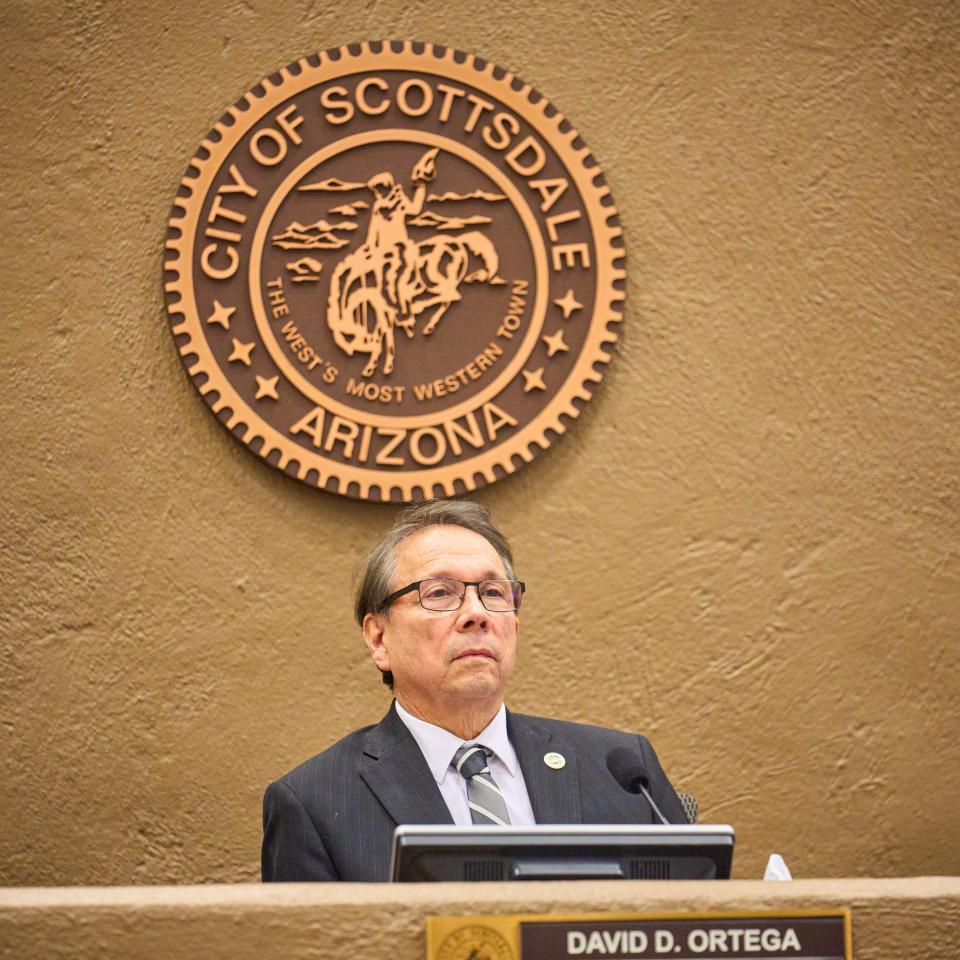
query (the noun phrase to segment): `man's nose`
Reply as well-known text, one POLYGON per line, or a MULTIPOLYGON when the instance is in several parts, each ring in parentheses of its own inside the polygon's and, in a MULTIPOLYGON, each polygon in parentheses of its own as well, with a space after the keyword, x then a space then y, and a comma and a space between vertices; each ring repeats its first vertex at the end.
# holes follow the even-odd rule
POLYGON ((464 598, 460 609, 461 625, 466 626, 477 624, 485 625, 489 617, 489 613, 480 600, 479 587, 475 585, 468 585, 465 590, 464 598))

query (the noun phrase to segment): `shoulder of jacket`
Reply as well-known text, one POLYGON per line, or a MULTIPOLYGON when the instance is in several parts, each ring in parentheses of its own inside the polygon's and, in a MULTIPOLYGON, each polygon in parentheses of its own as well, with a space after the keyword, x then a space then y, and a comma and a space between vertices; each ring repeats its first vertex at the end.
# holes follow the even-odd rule
POLYGON ((331 771, 350 761, 361 753, 364 738, 375 725, 371 725, 351 732, 324 750, 301 763, 276 780, 292 788, 318 776, 328 776, 331 771))

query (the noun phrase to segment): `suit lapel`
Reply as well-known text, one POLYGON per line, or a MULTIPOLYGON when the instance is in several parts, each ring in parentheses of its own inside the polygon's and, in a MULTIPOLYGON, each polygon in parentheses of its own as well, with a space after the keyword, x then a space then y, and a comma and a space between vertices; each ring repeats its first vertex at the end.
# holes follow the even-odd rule
POLYGON ((453 820, 419 747, 392 705, 384 720, 365 735, 360 763, 360 775, 374 793, 397 824, 452 824, 453 820))
POLYGON ((516 751, 537 824, 582 823, 580 780, 576 753, 571 746, 555 736, 548 726, 538 722, 536 718, 513 714, 508 711, 507 720, 510 739, 516 751), (548 767, 544 760, 545 753, 557 752, 565 759, 565 765, 559 770, 548 767))

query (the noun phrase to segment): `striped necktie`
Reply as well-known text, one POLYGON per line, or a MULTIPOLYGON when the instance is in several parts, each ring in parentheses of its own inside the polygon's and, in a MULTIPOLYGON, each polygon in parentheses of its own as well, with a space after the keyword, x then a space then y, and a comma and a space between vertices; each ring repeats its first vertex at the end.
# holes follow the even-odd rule
POLYGON ((491 774, 488 763, 488 758, 491 752, 481 745, 463 745, 457 750, 451 765, 463 776, 467 783, 467 797, 473 823, 489 825, 509 825, 510 821, 504 797, 491 774))

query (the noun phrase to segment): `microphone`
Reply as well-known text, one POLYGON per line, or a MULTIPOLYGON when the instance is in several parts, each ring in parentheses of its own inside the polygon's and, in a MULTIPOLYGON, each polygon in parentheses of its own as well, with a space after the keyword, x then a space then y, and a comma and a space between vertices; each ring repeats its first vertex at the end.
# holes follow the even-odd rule
POLYGON ((645 763, 640 755, 625 747, 618 747, 609 752, 606 759, 607 768, 610 773, 623 789, 632 794, 642 794, 645 798, 662 824, 670 825, 669 821, 665 818, 648 791, 650 780, 645 763))

